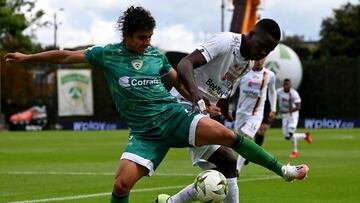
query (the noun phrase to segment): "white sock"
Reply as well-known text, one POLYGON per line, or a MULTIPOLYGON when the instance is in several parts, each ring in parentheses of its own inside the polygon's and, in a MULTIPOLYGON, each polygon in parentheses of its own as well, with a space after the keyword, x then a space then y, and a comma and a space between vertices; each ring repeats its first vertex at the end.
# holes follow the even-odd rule
POLYGON ((194 189, 194 184, 191 184, 189 185, 176 194, 170 197, 167 201, 167 203, 184 203, 191 202, 196 200, 196 195, 194 189))
POLYGON ((292 147, 292 151, 293 151, 297 152, 298 151, 297 146, 297 140, 295 136, 293 135, 291 138, 292 147))
POLYGON ((239 190, 236 176, 235 178, 229 178, 227 179, 228 185, 228 194, 223 203, 239 203, 239 190))
POLYGON ((305 139, 306 135, 303 133, 296 133, 292 136, 296 137, 294 138, 298 140, 299 139, 305 139))

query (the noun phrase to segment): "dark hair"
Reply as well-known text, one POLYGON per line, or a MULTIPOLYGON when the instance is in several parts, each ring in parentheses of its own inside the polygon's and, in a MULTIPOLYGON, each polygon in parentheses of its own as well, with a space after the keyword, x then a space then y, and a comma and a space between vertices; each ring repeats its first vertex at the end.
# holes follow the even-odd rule
POLYGON ((141 7, 137 7, 131 6, 122 14, 124 15, 120 16, 116 24, 116 28, 121 31, 124 35, 125 33, 130 36, 131 36, 136 32, 141 30, 145 30, 146 31, 154 29, 156 25, 155 19, 152 16, 150 12, 141 7))
POLYGON ((281 34, 280 28, 276 21, 273 21, 275 20, 264 18, 266 19, 262 19, 256 23, 255 28, 258 28, 268 33, 275 39, 278 41, 280 40, 281 34))
POLYGON ((284 82, 290 82, 292 81, 288 78, 286 78, 285 77, 284 82))

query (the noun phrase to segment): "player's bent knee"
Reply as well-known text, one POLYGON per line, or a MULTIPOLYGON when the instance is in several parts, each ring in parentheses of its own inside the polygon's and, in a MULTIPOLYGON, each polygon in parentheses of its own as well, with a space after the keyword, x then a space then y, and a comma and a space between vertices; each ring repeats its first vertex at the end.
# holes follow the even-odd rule
POLYGON ((132 184, 129 183, 120 177, 115 180, 113 191, 116 192, 114 193, 120 196, 125 195, 129 193, 132 187, 132 184))
POLYGON ((230 143, 230 145, 225 145, 227 146, 231 146, 231 145, 235 139, 235 133, 232 131, 224 127, 223 130, 222 128, 220 133, 219 138, 227 143, 230 143))

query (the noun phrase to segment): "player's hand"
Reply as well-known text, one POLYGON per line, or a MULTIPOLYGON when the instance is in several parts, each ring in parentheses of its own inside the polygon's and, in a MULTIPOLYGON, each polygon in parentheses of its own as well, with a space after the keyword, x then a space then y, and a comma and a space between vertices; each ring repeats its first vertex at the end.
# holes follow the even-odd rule
POLYGON ((269 120, 272 121, 275 119, 276 112, 271 111, 269 114, 269 120))
MULTIPOLYGON (((203 103, 204 101, 206 106, 210 106, 210 102, 207 96, 202 93, 199 91, 197 91, 197 94, 193 94, 192 97, 192 111, 194 112, 197 106, 198 108, 199 104, 199 101, 203 100, 203 103)), ((205 108, 204 110, 206 110, 205 108)))
POLYGON ((221 113, 225 119, 227 119, 229 121, 233 121, 234 119, 232 115, 233 114, 229 112, 229 103, 228 99, 219 99, 216 105, 220 108, 221 108, 221 113))
POLYGON ((221 109, 215 105, 208 105, 210 106, 206 106, 206 112, 210 114, 212 116, 220 116, 221 114, 221 109))
POLYGON ((231 122, 234 121, 234 118, 231 113, 227 111, 225 113, 222 109, 222 114, 225 119, 231 122))
POLYGON ((8 62, 22 62, 26 60, 29 56, 25 54, 23 54, 19 52, 14 52, 16 53, 9 53, 4 56, 5 61, 8 62))

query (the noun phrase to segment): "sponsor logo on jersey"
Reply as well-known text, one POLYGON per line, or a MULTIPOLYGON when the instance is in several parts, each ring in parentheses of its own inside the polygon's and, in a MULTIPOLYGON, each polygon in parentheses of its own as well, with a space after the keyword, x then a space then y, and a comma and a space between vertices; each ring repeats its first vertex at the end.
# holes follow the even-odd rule
POLYGON ((227 97, 228 95, 228 90, 224 91, 221 87, 221 86, 215 84, 212 79, 209 78, 206 82, 205 84, 208 86, 208 92, 213 95, 217 95, 221 98, 227 97))
POLYGON ((260 90, 254 89, 246 89, 242 90, 242 92, 243 93, 250 97, 260 97, 261 95, 261 94, 260 90))
POLYGON ((254 81, 249 81, 248 83, 248 87, 255 89, 260 89, 261 83, 254 81))
POLYGON ((131 61, 131 63, 134 69, 138 70, 142 68, 143 64, 143 61, 138 59, 135 59, 131 61))
POLYGON ((125 88, 130 86, 129 79, 129 77, 128 76, 124 76, 124 77, 119 78, 118 82, 121 87, 125 87, 125 88))
MULTIPOLYGON (((241 43, 241 41, 239 37, 238 36, 234 36, 233 38, 233 42, 235 45, 239 45, 241 43)), ((241 46, 239 46, 239 47, 240 47, 241 46)))
POLYGON ((124 77, 119 78, 118 83, 120 86, 125 88, 128 87, 138 87, 153 86, 157 85, 161 83, 160 79, 152 77, 142 78, 131 78, 127 76, 122 76, 124 77))

